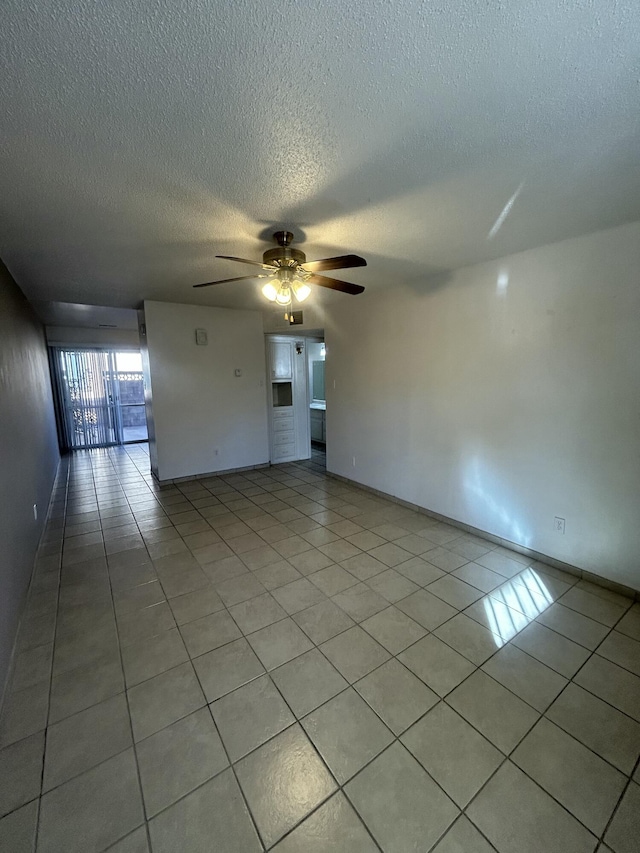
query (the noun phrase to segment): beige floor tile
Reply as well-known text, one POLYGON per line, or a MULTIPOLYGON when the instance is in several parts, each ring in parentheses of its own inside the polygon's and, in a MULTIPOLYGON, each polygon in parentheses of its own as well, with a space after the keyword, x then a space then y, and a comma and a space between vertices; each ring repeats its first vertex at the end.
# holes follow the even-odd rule
POLYGON ((188 654, 178 629, 174 628, 155 637, 149 638, 131 644, 122 648, 122 658, 127 686, 130 687, 169 669, 188 659, 188 654))
POLYGON ((236 850, 246 853, 260 853, 262 846, 233 773, 229 768, 151 820, 149 826, 154 853, 172 853, 188 849, 190 853, 210 853, 213 838, 220 850, 230 853, 236 850))
POLYGON ((432 631, 456 615, 457 610, 425 589, 421 589, 395 604, 403 612, 426 629, 432 631))
POLYGON ((462 610, 468 607, 482 597, 482 592, 475 587, 452 575, 445 575, 428 586, 428 591, 442 599, 457 610, 462 610))
POLYGON ((315 644, 319 644, 346 630, 355 624, 348 614, 334 603, 327 599, 311 607, 294 614, 292 618, 303 630, 315 644))
POLYGON ((0 718, 0 749, 46 728, 49 703, 49 682, 40 682, 32 686, 8 695, 4 701, 0 718))
POLYGON ((623 798, 605 835, 605 841, 615 853, 635 853, 640 835, 640 785, 631 782, 623 798))
POLYGON ((186 662, 127 690, 132 726, 135 740, 139 741, 203 706, 206 702, 191 662, 186 662))
POLYGON ((507 644, 483 665, 482 669, 491 676, 540 712, 544 712, 556 697, 567 684, 567 679, 511 644, 507 644))
POLYGON ((326 598, 325 594, 307 578, 301 578, 291 583, 278 588, 272 591, 272 595, 284 610, 291 615, 321 602, 326 598))
POLYGON ((627 778, 569 735, 546 719, 541 719, 511 755, 513 762, 564 806, 596 835, 600 836, 604 830, 627 782, 627 778))
POLYGON ((357 584, 358 580, 350 573, 340 566, 334 565, 325 568, 308 576, 308 580, 316 586, 327 596, 331 596, 357 584))
POLYGON ((494 654, 502 646, 503 641, 489 630, 474 620, 460 613, 434 630, 434 634, 476 665, 481 665, 494 654))
POLYGON ((353 683, 390 658, 389 653, 368 634, 359 627, 355 626, 329 640, 321 645, 320 649, 347 681, 353 683))
POLYGON ((58 853, 61 849, 67 853, 86 853, 87 849, 101 850, 133 830, 143 822, 144 816, 133 749, 129 749, 45 794, 42 798, 39 829, 39 853, 58 853))
POLYGON ((124 677, 120 661, 110 658, 98 661, 93 666, 72 670, 52 679, 49 718, 49 724, 53 723, 84 709, 124 690, 124 677))
POLYGON ((437 695, 432 691, 409 670, 396 660, 391 659, 354 684, 355 688, 396 735, 400 734, 439 701, 437 695))
POLYGON ((296 716, 300 718, 310 712, 348 686, 345 680, 319 650, 312 649, 271 672, 273 680, 296 716))
POLYGON ((497 749, 445 703, 441 702, 405 732, 400 740, 460 808, 464 808, 504 760, 504 756, 497 749))
POLYGON ((228 766, 228 760, 208 708, 203 708, 177 721, 137 744, 136 749, 146 811, 148 818, 166 808, 228 766))
POLYGON ((505 754, 509 754, 539 718, 539 714, 532 708, 512 693, 478 669, 447 697, 447 703, 451 706, 505 754))
POLYGON ((398 655, 398 659, 440 696, 445 696, 458 685, 476 669, 475 665, 433 635, 428 635, 407 650, 398 655))
POLYGON ((170 599, 170 606, 177 624, 182 625, 223 609, 224 605, 211 584, 193 592, 170 599))
POLYGON ((574 679, 575 683, 583 687, 636 720, 640 722, 640 678, 615 664, 595 654, 587 662, 574 679))
POLYGON ((53 725, 48 728, 43 781, 43 791, 47 791, 126 749, 132 745, 131 728, 126 698, 122 693, 53 725))
POLYGON ((614 630, 604 640, 597 650, 598 655, 603 657, 623 668, 628 670, 638 676, 640 676, 640 642, 614 630))
POLYGON ((236 761, 295 722, 294 717, 268 675, 263 675, 212 703, 211 711, 232 763, 236 761))
POLYGON ((346 785, 345 792, 385 853, 405 853, 409 850, 429 849, 439 838, 459 814, 459 810, 427 774, 420 765, 402 745, 396 742, 379 756, 346 785))
POLYGON ((235 641, 205 654, 194 660, 194 666, 200 682, 208 702, 212 702, 229 692, 256 678, 264 672, 264 668, 247 641, 243 638, 235 641))
POLYGON ((424 628, 396 607, 391 606, 363 621, 360 626, 392 654, 396 655, 423 637, 427 633, 424 628))
POLYGON ((379 850, 358 816, 342 793, 338 792, 297 827, 273 848, 273 853, 298 853, 303 850, 307 853, 325 853, 329 850, 336 852, 343 851, 347 853, 375 853, 379 850))
POLYGON ((384 598, 391 604, 405 598, 415 592, 419 589, 418 585, 394 569, 388 569, 388 570, 369 579, 367 583, 372 589, 384 598))
POLYGON ((248 636, 248 640, 260 660, 267 670, 271 670, 307 651, 314 646, 304 633, 292 619, 287 618, 266 627, 248 636))
POLYGON ((630 774, 640 754, 640 723, 573 683, 570 683, 546 712, 547 717, 588 747, 626 774, 630 774))
POLYGON ((44 751, 44 732, 39 732, 6 747, 0 751, 0 817, 16 809, 29 801, 39 797, 44 751))
POLYGON ((598 595, 594 595, 576 585, 566 592, 559 600, 561 604, 574 610, 602 624, 612 627, 630 607, 632 603, 630 599, 623 604, 605 599, 598 595))
POLYGON ((468 808, 466 814, 499 851, 526 853, 592 853, 597 842, 595 837, 546 793, 510 762, 506 762, 496 773, 468 808))
POLYGON ((270 847, 307 815, 336 789, 336 784, 299 725, 294 725, 240 761, 236 766, 236 773, 265 845, 270 847))
POLYGON ((193 658, 212 650, 241 637, 242 633, 228 611, 221 610, 181 626, 180 631, 189 655, 193 658))
POLYGON ((355 585, 332 597, 332 601, 357 622, 362 621, 387 607, 389 603, 384 597, 372 589, 366 583, 360 582, 355 585))
POLYGON ((610 630, 604 625, 565 606, 560 602, 556 602, 537 617, 537 621, 579 644, 594 651, 610 630))
POLYGON ((479 853, 494 853, 495 849, 483 837, 473 824, 462 814, 453 825, 445 834, 441 841, 433 849, 433 853, 479 853))
POLYGON ((512 643, 519 648, 549 667, 567 678, 571 678, 589 657, 590 651, 537 622, 533 622, 512 639, 512 643))
POLYGON ((38 801, 34 800, 9 814, 0 820, 0 849, 12 853, 32 853, 35 849, 37 820, 38 816, 38 801))
POLYGON ((344 784, 393 741, 394 737, 392 733, 367 704, 353 689, 349 688, 311 713, 302 720, 302 726, 340 784, 344 784))

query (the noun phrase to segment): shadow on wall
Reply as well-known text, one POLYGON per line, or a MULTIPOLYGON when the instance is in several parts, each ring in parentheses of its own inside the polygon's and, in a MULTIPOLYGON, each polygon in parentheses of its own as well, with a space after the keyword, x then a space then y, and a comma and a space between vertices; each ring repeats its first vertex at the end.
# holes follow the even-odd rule
POLYGON ((473 456, 466 466, 463 481, 463 489, 470 512, 469 517, 477 520, 476 527, 488 530, 526 548, 531 546, 532 537, 524 522, 519 516, 515 502, 508 494, 508 490, 493 473, 484 467, 478 456, 473 456))

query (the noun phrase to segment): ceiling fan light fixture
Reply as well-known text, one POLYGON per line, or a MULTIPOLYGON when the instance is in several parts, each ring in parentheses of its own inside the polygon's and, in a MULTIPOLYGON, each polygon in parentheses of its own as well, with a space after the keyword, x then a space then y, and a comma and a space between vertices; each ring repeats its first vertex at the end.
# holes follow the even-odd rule
POLYGON ((288 284, 282 284, 276 295, 275 299, 277 303, 282 305, 286 305, 290 304, 291 300, 291 290, 288 284))
POLYGON ((311 288, 303 281, 295 280, 293 283, 292 288, 295 296, 298 302, 302 302, 307 299, 311 292, 311 288))
POLYGON ((262 291, 263 295, 270 301, 275 301, 277 298, 278 290, 272 282, 268 282, 263 286, 262 291))

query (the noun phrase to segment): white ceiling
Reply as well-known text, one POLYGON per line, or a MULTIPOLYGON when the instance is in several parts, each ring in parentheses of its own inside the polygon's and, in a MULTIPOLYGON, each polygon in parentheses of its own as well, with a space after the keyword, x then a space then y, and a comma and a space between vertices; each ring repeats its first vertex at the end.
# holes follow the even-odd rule
MULTIPOLYGON (((252 271, 213 256, 223 253, 258 259, 276 225, 293 229, 309 259, 352 251, 367 257, 369 267, 336 274, 365 285, 368 292, 400 282, 418 283, 449 269, 640 218, 640 4, 635 0, 611 3, 582 0, 366 0, 307 3, 302 0, 112 0, 4 0, 2 15, 1 83, 0 254, 28 298, 133 308, 144 298, 229 306, 259 306, 254 282, 193 290, 191 284, 252 271)), ((352 298, 328 293, 327 300, 352 298)))

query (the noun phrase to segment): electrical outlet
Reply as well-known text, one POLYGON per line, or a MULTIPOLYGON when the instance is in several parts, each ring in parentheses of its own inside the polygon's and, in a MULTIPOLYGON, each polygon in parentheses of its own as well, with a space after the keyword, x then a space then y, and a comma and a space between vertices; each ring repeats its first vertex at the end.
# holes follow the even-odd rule
POLYGON ((561 534, 565 534, 565 519, 560 517, 554 517, 554 530, 561 534))
POLYGON ((352 465, 355 469, 356 465, 356 458, 354 455, 352 458, 352 465))
POLYGON ((33 507, 34 520, 37 520, 38 516, 38 511, 36 502, 35 504, 34 502, 33 507))
POLYGON ((217 456, 219 455, 219 450, 218 448, 214 448, 214 455, 217 456))

